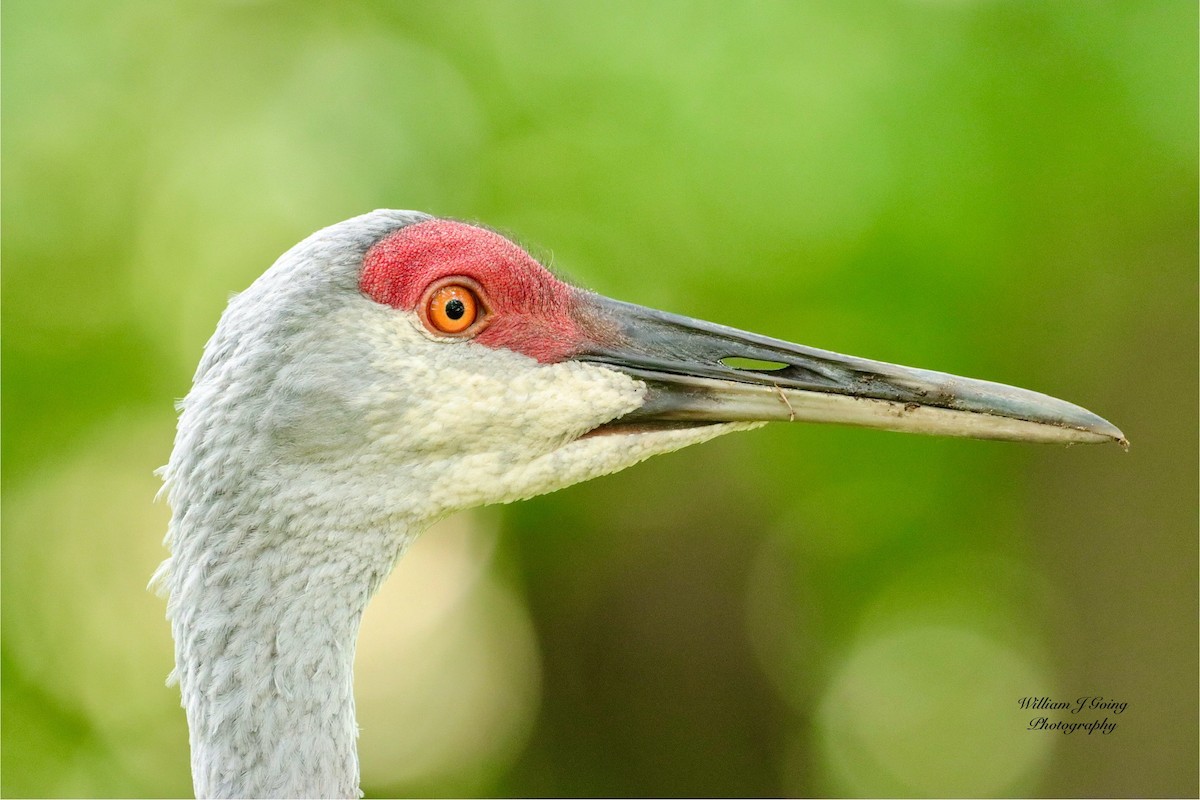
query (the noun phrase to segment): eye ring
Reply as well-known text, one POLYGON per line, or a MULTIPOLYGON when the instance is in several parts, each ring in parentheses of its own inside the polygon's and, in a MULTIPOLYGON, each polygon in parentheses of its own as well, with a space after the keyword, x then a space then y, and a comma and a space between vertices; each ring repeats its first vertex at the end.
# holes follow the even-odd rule
POLYGON ((474 337, 490 323, 491 309, 482 287, 476 280, 463 276, 448 276, 432 282, 425 290, 417 307, 419 318, 427 330, 438 337, 460 339, 474 337))

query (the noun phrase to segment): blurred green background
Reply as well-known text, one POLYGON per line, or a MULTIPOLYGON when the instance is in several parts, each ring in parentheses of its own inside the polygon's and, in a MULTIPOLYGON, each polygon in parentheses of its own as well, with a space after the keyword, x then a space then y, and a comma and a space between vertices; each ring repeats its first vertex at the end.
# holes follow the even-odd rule
POLYGON ((778 425, 677 453, 546 498, 457 516, 418 541, 367 614, 357 664, 364 788, 369 795, 908 795, 1197 796, 1197 6, 1188 2, 446 3, 107 2, 8 0, 3 4, 3 794, 153 796, 189 793, 186 729, 176 690, 162 685, 173 659, 162 601, 145 591, 168 519, 151 471, 168 459, 178 399, 226 300, 312 230, 377 207, 415 208, 500 226, 581 283, 609 295, 836 350, 1019 384, 1079 402, 1122 426, 1133 450, 942 440, 830 427, 778 425), (1030 732, 1018 698, 1100 696, 1129 703, 1111 736, 1030 732))

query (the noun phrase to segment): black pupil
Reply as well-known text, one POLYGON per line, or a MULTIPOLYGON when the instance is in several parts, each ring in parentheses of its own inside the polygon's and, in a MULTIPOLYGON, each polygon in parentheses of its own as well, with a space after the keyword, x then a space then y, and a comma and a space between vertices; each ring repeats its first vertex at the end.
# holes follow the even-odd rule
POLYGON ((459 320, 465 313, 465 306, 462 300, 455 298, 447 302, 445 308, 445 312, 448 317, 453 320, 459 320))

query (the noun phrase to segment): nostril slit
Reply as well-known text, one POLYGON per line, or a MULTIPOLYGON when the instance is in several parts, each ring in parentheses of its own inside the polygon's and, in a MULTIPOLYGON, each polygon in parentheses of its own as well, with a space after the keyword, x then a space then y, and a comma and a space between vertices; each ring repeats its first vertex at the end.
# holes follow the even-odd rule
POLYGON ((768 372, 777 371, 785 369, 790 365, 785 363, 772 361, 740 357, 725 357, 719 360, 723 366, 741 371, 768 372))

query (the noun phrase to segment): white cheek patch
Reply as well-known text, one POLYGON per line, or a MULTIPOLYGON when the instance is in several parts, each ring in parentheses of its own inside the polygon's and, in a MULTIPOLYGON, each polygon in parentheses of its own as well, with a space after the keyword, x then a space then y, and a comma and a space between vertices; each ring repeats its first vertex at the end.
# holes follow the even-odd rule
POLYGON ((511 502, 550 492, 593 478, 623 470, 648 458, 707 441, 728 433, 761 427, 765 422, 714 424, 700 427, 625 434, 611 434, 575 440, 544 454, 528 459, 511 459, 499 452, 470 455, 452 464, 432 497, 443 512, 484 504, 511 502))
POLYGON ((516 353, 463 343, 450 352, 441 344, 432 345, 433 353, 409 353, 381 366, 395 388, 388 395, 403 394, 403 403, 390 409, 380 404, 372 410, 378 422, 392 426, 407 439, 409 450, 425 453, 460 454, 522 445, 534 450, 547 448, 577 437, 600 424, 638 408, 644 400, 645 385, 608 369, 572 362, 544 365, 516 353), (444 356, 436 362, 423 356, 444 356))
POLYGON ((519 463, 554 450, 602 424, 640 407, 647 389, 643 383, 611 369, 579 362, 544 364, 522 354, 463 341, 432 340, 412 315, 365 301, 346 313, 348 318, 334 322, 339 329, 353 324, 369 355, 369 374, 347 378, 360 382, 354 389, 360 394, 364 417, 379 445, 388 448, 398 462, 430 464, 447 459, 489 454, 509 463, 519 463))

